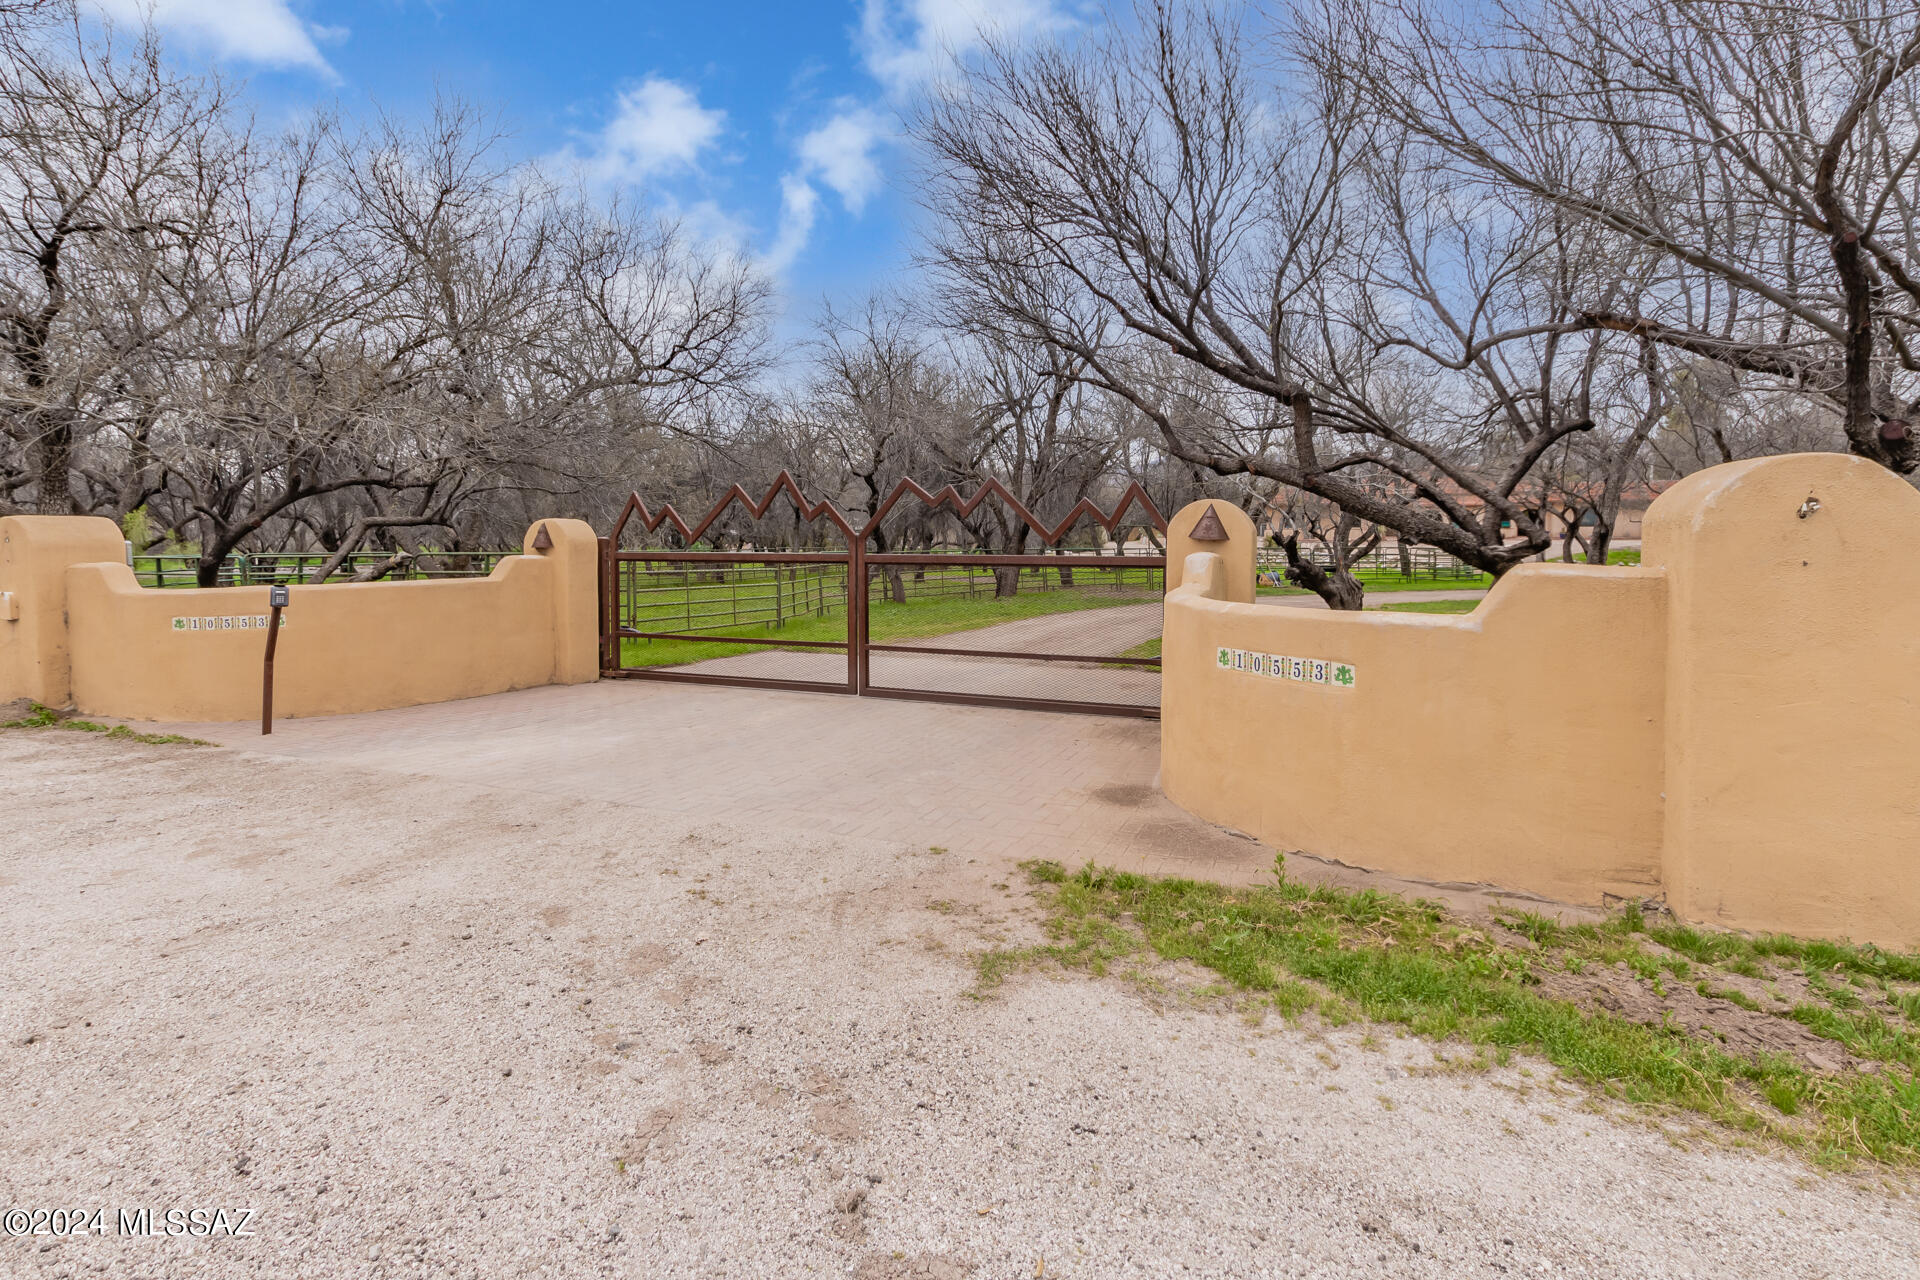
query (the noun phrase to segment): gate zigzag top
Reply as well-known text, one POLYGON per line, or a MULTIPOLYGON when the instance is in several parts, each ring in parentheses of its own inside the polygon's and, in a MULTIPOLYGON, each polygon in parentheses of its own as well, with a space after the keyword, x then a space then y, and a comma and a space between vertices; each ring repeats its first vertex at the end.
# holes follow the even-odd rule
POLYGON ((952 484, 930 492, 908 477, 900 480, 864 526, 857 530, 829 499, 810 504, 791 474, 783 469, 757 504, 738 483, 731 487, 696 525, 689 526, 670 502, 654 514, 636 492, 632 494, 611 532, 610 541, 616 549, 630 518, 637 514, 645 531, 654 532, 664 523, 670 523, 691 547, 734 502, 740 503, 755 519, 762 518, 782 491, 787 492, 800 516, 809 522, 824 518, 840 529, 850 542, 863 545, 897 503, 910 494, 932 511, 945 507, 962 519, 972 514, 989 495, 998 497, 1050 547, 1085 515, 1112 534, 1129 507, 1138 506, 1155 529, 1164 533, 1168 525, 1139 482, 1131 482, 1110 515, 1084 496, 1058 524, 1049 527, 995 478, 988 478, 971 497, 963 500, 952 484))
POLYGON ((851 540, 856 534, 847 518, 828 500, 810 504, 789 472, 783 469, 757 505, 739 484, 733 485, 695 526, 689 527, 671 503, 666 503, 657 514, 651 513, 637 492, 633 492, 611 532, 610 540, 616 549, 630 517, 637 514, 646 532, 654 532, 664 523, 672 523, 690 547, 737 500, 756 519, 763 517, 781 491, 789 493, 798 512, 809 522, 824 516, 851 540))

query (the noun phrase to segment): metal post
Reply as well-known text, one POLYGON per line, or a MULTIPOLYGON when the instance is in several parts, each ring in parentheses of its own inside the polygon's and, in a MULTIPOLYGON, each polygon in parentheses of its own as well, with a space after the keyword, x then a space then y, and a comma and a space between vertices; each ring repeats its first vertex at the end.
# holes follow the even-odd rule
POLYGON ((598 543, 597 587, 598 593, 600 668, 602 672, 618 667, 618 648, 620 641, 614 633, 618 625, 618 581, 615 575, 614 547, 609 538, 599 538, 598 543))
POLYGON ((857 694, 864 690, 866 683, 866 634, 867 594, 864 533, 849 534, 846 588, 846 624, 849 662, 848 681, 850 691, 857 694))
POLYGON ((272 734, 273 710, 274 665, 278 634, 280 629, 282 611, 289 599, 289 589, 283 585, 276 585, 270 588, 270 614, 267 643, 264 658, 263 671, 262 736, 272 734))

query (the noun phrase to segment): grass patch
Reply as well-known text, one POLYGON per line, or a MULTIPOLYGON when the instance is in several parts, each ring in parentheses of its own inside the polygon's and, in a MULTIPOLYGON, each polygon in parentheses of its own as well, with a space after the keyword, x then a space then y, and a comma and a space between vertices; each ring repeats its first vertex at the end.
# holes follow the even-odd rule
POLYGON ((176 734, 140 733, 124 725, 109 726, 77 718, 63 718, 59 712, 35 702, 26 717, 0 723, 0 729, 58 729, 100 734, 112 740, 131 741, 149 745, 181 745, 204 746, 215 745, 207 741, 176 734))
POLYGON ((1500 924, 1526 943, 1463 924, 1432 903, 1380 893, 1301 885, 1277 874, 1275 885, 1248 889, 1087 868, 1077 874, 1042 861, 1025 865, 1047 911, 1048 942, 1034 949, 993 951, 979 958, 981 992, 1029 964, 1048 962, 1101 974, 1155 957, 1195 962, 1290 1018, 1312 1009, 1395 1024, 1426 1037, 1472 1044, 1486 1061, 1503 1062, 1515 1050, 1536 1054, 1607 1097, 1635 1105, 1695 1112, 1738 1132, 1774 1138, 1829 1166, 1867 1161, 1920 1168, 1920 1035, 1907 992, 1884 986, 1914 972, 1920 957, 1847 944, 1709 934, 1679 926, 1649 926, 1637 909, 1596 924, 1565 925, 1531 913, 1501 913, 1500 924), (1637 1022, 1543 990, 1543 975, 1623 962, 1655 991, 1678 987, 1682 980, 1721 995, 1729 960, 1762 964, 1768 972, 1827 979, 1812 1001, 1780 1014, 1880 1065, 1878 1071, 1814 1071, 1787 1053, 1749 1056, 1727 1050, 1711 1033, 1637 1022), (1822 990, 1849 996, 1864 1007, 1844 1008, 1822 990))
POLYGON ((1481 601, 1477 599, 1461 599, 1459 600, 1442 600, 1389 603, 1378 607, 1385 611, 1406 612, 1432 614, 1465 614, 1473 612, 1481 601))

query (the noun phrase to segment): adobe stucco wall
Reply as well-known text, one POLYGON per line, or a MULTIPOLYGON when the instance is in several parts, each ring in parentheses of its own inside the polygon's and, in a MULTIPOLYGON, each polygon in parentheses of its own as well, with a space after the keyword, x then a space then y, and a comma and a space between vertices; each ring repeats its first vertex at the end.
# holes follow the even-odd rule
POLYGON ((1510 573, 1471 617, 1344 613, 1224 602, 1188 587, 1168 598, 1163 642, 1162 783, 1169 797, 1202 817, 1247 831, 1283 849, 1300 849, 1366 867, 1437 880, 1487 882, 1575 900, 1653 892, 1659 875, 1663 599, 1656 582, 1628 571, 1533 565, 1510 573), (1218 664, 1220 648, 1348 666, 1354 682, 1300 680, 1218 664))
POLYGON ((1920 944, 1920 565, 1909 550, 1920 525, 1920 493, 1879 466, 1842 456, 1812 455, 1733 464, 1689 476, 1654 503, 1645 522, 1644 563, 1666 577, 1671 598, 1666 747, 1666 882, 1675 911, 1692 919, 1908 945, 1920 944), (1804 520, 1795 513, 1810 496, 1821 506, 1804 520))
POLYGON ((24 697, 52 706, 67 706, 71 687, 71 661, 67 622, 67 570, 74 564, 96 561, 123 561, 125 546, 119 530, 110 520, 81 517, 0 517, 0 590, 7 598, 0 601, 0 703, 24 697))
MULTIPOLYGON (((276 654, 275 717, 339 714, 463 698, 551 683, 577 683, 597 679, 597 542, 591 527, 575 520, 543 521, 552 545, 543 551, 532 548, 539 524, 529 530, 524 555, 506 559, 485 579, 294 587, 276 654)), ((14 561, 0 560, 0 590, 18 591, 20 620, 0 623, 0 702, 22 696, 95 715, 157 721, 224 721, 259 717, 268 587, 144 590, 124 562, 119 532, 108 520, 11 518, 0 521, 0 555, 17 548, 14 561)))
MULTIPOLYGON (((1577 901, 1664 891, 1679 916, 1736 927, 1920 946, 1920 567, 1898 552, 1920 527, 1920 494, 1881 468, 1843 455, 1797 455, 1714 467, 1667 491, 1648 512, 1641 568, 1525 565, 1508 574, 1471 615, 1346 614, 1228 602, 1228 566, 1254 554, 1251 528, 1228 524, 1232 538, 1189 559, 1165 609, 1162 786, 1187 809, 1282 847, 1420 878, 1485 882, 1577 901), (1325 683, 1273 675, 1264 654, 1327 661, 1325 683), (1810 495, 1820 504, 1805 520, 1797 513, 1810 495)), ((1177 535, 1199 518, 1197 503, 1170 522, 1177 535)))
POLYGON ((1168 525, 1165 588, 1170 593, 1181 585, 1189 557, 1196 553, 1223 552, 1230 547, 1236 550, 1220 557, 1225 578, 1218 598, 1231 602, 1252 603, 1256 597, 1256 562, 1257 536, 1251 519, 1235 503, 1204 499, 1189 505, 1168 525), (1228 536, 1228 543, 1196 541, 1192 536, 1195 527, 1210 509, 1228 536))

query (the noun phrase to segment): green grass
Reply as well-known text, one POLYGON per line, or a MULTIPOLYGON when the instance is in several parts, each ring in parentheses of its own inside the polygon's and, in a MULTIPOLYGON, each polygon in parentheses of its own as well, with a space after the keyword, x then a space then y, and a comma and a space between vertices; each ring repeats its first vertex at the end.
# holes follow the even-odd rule
POLYGON ((1438 614, 1470 614, 1481 602, 1477 599, 1418 601, 1386 604, 1378 607, 1386 611, 1438 614))
POLYGON ((124 725, 109 726, 77 718, 63 718, 57 711, 34 702, 27 717, 0 723, 0 729, 57 729, 102 734, 109 739, 136 742, 151 745, 183 745, 204 746, 215 744, 182 735, 141 733, 124 725))
MULTIPOLYGON (((1493 576, 1483 573, 1466 573, 1459 577, 1435 576, 1406 577, 1393 570, 1379 571, 1363 570, 1355 575, 1362 584, 1367 595, 1407 591, 1450 590, 1486 590, 1493 585, 1493 576)), ((1615 549, 1609 551, 1607 563, 1611 565, 1639 565, 1641 552, 1637 549, 1615 549)), ((1302 588, 1286 585, 1276 586, 1257 586, 1257 594, 1264 596, 1283 596, 1312 594, 1302 588)), ((1550 552, 1550 562, 1559 563, 1558 552, 1550 552)), ((1434 612, 1448 612, 1452 610, 1420 610, 1434 612)), ((1584 559, 1576 559, 1575 563, 1585 563, 1584 559)))
MULTIPOLYGON (((1008 598, 951 596, 910 599, 902 603, 876 596, 870 602, 868 620, 871 639, 881 643, 930 638, 1045 615, 1148 603, 1158 600, 1159 594, 1070 589, 1026 590, 1008 598)), ((794 620, 777 627, 769 622, 726 629, 728 634, 770 637, 766 645, 693 640, 624 640, 622 649, 623 663, 628 668, 685 664, 709 659, 782 648, 781 641, 846 641, 845 617, 837 611, 825 616, 794 620)))
POLYGON ((1739 1133, 1777 1140, 1831 1166, 1875 1162, 1909 1169, 1920 1167, 1920 1032, 1904 987, 1920 970, 1920 957, 1847 944, 1709 934, 1679 926, 1650 927, 1635 909, 1598 924, 1568 926, 1527 913, 1505 913, 1501 923, 1534 943, 1532 950, 1457 921, 1435 904, 1381 893, 1310 887, 1278 877, 1275 886, 1244 889, 1182 879, 1159 880, 1089 867, 1075 875, 1052 863, 1026 863, 1046 909, 1050 942, 1036 949, 990 951, 978 959, 981 991, 1034 962, 1051 962, 1100 974, 1155 958, 1188 960, 1218 973, 1246 1001, 1293 1017, 1311 1009, 1337 1022, 1361 1018, 1476 1047, 1482 1062, 1505 1062, 1514 1050, 1538 1054, 1572 1079, 1625 1104, 1698 1113, 1739 1133), (1652 988, 1688 977, 1717 990, 1739 963, 1820 979, 1829 989, 1880 992, 1892 1002, 1851 1010, 1822 995, 1780 1014, 1882 1065, 1880 1072, 1818 1072, 1785 1055, 1744 1056, 1674 1025, 1645 1025, 1542 991, 1542 974, 1624 962, 1652 988))
MULTIPOLYGON (((1610 566, 1638 566, 1641 562, 1641 551, 1635 548, 1609 550, 1606 563, 1610 566)), ((1572 563, 1583 564, 1587 563, 1584 553, 1576 547, 1572 563)), ((1564 563, 1557 548, 1549 554, 1549 562, 1564 563)))

